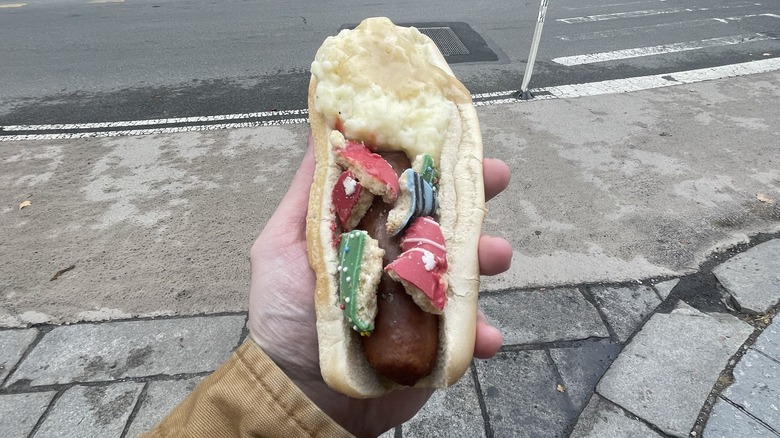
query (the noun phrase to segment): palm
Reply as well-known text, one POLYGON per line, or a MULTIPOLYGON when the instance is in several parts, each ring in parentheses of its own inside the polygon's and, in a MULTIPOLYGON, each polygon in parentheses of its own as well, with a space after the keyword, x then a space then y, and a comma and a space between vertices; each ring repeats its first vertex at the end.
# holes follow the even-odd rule
MULTIPOLYGON (((321 409, 352 433, 359 436, 376 435, 411 418, 425 404, 433 390, 410 388, 393 392, 380 398, 361 400, 350 398, 329 389, 322 380, 319 369, 318 350, 314 304, 315 275, 308 263, 305 233, 305 223, 309 190, 313 175, 314 161, 310 145, 301 165, 286 195, 254 244, 251 253, 251 276, 249 318, 250 335, 269 356, 321 409)), ((498 262, 485 264, 480 256, 480 268, 487 274, 507 270, 512 248, 507 247, 499 251, 498 262)), ((483 342, 483 352, 476 355, 483 357, 492 356, 500 345, 500 335, 496 331, 497 342, 483 342)), ((485 190, 489 197, 503 189, 508 181, 508 168, 505 180, 497 190, 485 190)), ((477 342, 491 335, 480 336, 480 328, 478 324, 477 342)))

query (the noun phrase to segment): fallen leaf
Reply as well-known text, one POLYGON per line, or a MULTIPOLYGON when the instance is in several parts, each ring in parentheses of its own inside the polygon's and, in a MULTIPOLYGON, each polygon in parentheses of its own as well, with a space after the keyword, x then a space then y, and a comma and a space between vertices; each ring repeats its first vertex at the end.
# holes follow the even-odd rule
POLYGON ((775 201, 774 199, 767 195, 766 194, 758 193, 755 197, 761 202, 769 204, 773 204, 775 201))
POLYGON ((60 270, 56 272, 50 280, 51 281, 53 281, 57 279, 62 275, 67 272, 75 268, 75 265, 71 265, 67 267, 60 270))
POLYGON ((25 200, 27 201, 23 201, 19 206, 19 209, 22 209, 31 205, 31 202, 29 200, 25 200))
POLYGON ((556 386, 556 390, 561 393, 565 392, 566 390, 565 386, 560 384, 557 384, 556 386))

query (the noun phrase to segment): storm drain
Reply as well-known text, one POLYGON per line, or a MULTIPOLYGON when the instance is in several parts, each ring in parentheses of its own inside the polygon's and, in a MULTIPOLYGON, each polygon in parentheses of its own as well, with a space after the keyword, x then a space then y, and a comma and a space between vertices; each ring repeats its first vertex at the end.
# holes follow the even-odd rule
POLYGON ((468 55, 471 53, 450 27, 424 27, 417 29, 422 33, 431 38, 445 57, 456 55, 468 55))
MULTIPOLYGON (((498 56, 488 45, 483 37, 473 29, 466 22, 423 22, 419 23, 397 23, 401 26, 408 26, 415 27, 422 33, 428 36, 437 46, 444 56, 448 63, 477 62, 487 62, 498 61, 498 56)), ((357 24, 343 26, 339 29, 353 29, 357 24)))

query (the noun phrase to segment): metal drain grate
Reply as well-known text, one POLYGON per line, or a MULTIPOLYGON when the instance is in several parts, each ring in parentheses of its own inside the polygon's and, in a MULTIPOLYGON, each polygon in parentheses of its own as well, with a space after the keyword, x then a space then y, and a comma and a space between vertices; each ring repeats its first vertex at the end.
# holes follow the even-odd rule
POLYGON ((450 27, 423 27, 417 29, 422 33, 431 38, 445 57, 457 55, 468 55, 471 53, 460 39, 450 27))

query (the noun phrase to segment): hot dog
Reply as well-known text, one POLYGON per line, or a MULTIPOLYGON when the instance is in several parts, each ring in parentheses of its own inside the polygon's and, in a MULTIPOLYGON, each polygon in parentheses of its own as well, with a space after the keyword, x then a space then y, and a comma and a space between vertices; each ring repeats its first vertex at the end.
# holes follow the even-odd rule
POLYGON ((433 42, 414 28, 397 27, 386 18, 372 18, 325 41, 314 59, 309 90, 309 113, 316 163, 307 216, 307 241, 309 260, 317 279, 315 295, 321 371, 325 381, 336 391, 358 398, 376 397, 402 386, 443 388, 454 383, 466 372, 473 354, 479 281, 477 245, 485 212, 482 170, 482 145, 477 117, 469 93, 456 78, 433 42))

